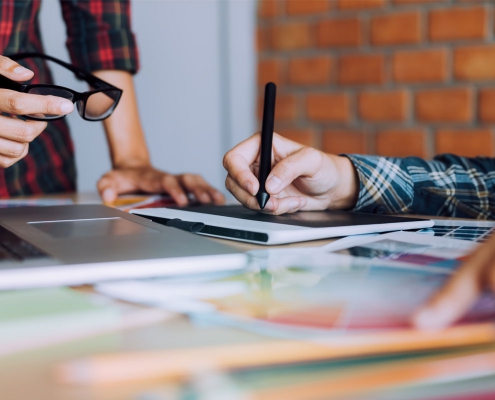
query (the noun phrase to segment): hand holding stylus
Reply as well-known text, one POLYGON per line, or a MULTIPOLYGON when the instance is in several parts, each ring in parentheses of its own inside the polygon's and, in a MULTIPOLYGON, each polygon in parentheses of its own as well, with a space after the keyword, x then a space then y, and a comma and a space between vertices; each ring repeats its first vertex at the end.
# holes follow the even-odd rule
MULTIPOLYGON (((284 138, 278 134, 273 134, 272 151, 273 155, 272 168, 266 180, 265 188, 270 197, 263 210, 272 214, 280 214, 302 210, 345 209, 352 208, 356 201, 359 188, 359 184, 354 167, 348 158, 327 154, 284 138)), ((226 188, 246 207, 255 210, 261 210, 255 195, 259 192, 259 182, 257 178, 259 167, 261 134, 257 133, 231 150, 224 156, 224 166, 228 173, 226 180, 226 188)))

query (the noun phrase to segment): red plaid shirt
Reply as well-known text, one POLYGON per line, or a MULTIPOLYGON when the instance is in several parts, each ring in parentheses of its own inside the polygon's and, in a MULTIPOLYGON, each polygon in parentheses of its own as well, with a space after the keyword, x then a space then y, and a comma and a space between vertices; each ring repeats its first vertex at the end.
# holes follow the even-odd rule
MULTIPOLYGON (((73 64, 88 71, 103 70, 125 70, 135 74, 138 68, 138 57, 135 39, 130 27, 130 0, 61 0, 63 16, 67 27, 67 39, 66 43, 73 64)), ((66 122, 62 119, 49 123, 46 130, 31 143, 27 156, 9 168, 0 169, 0 197, 5 198, 13 196, 71 191, 76 190, 76 174, 73 145, 66 122)), ((22 52, 44 52, 40 34, 38 16, 41 0, 25 0, 21 1, 4 0, 0 2, 0 54, 7 56, 22 52)), ((36 73, 31 83, 51 83, 52 79, 47 66, 43 61, 27 60, 21 62, 36 73)))

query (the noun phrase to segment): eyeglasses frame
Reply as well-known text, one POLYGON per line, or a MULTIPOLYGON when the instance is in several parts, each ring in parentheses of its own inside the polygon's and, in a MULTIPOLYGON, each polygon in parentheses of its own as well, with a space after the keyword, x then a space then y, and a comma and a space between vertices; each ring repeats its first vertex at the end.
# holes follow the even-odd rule
MULTIPOLYGON (((85 81, 95 89, 81 93, 66 87, 50 84, 22 84, 0 75, 0 87, 7 89, 25 93, 32 89, 41 87, 58 89, 67 91, 73 94, 74 98, 69 100, 73 102, 82 101, 83 105, 82 109, 77 111, 84 120, 93 121, 100 121, 110 116, 113 112, 118 104, 124 90, 118 88, 88 72, 56 58, 42 53, 30 52, 32 53, 20 53, 8 56, 6 56, 15 61, 27 58, 42 58, 56 63, 64 67, 74 73, 77 78, 85 81), (85 117, 85 112, 88 98, 95 93, 104 93, 107 92, 117 93, 117 96, 106 94, 116 101, 112 106, 110 114, 100 118, 89 118, 85 117)), ((52 121, 62 119, 66 115, 48 119, 24 115, 23 117, 30 120, 47 121, 52 121)))

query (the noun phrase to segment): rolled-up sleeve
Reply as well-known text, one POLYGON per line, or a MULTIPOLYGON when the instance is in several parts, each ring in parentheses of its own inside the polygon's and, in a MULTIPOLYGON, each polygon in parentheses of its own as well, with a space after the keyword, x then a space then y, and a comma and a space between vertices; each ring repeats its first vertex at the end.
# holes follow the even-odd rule
POLYGON ((434 160, 429 161, 414 157, 400 158, 391 158, 374 156, 346 155, 352 162, 357 171, 360 182, 360 189, 355 211, 381 213, 411 213, 469 218, 488 219, 495 219, 495 159, 482 157, 472 158, 461 157, 450 154, 438 155, 434 160))
POLYGON ((73 64, 88 71, 105 70, 123 70, 133 73, 137 72, 139 65, 138 51, 135 36, 131 29, 130 0, 61 0, 62 12, 67 27, 67 39, 66 43, 73 64))

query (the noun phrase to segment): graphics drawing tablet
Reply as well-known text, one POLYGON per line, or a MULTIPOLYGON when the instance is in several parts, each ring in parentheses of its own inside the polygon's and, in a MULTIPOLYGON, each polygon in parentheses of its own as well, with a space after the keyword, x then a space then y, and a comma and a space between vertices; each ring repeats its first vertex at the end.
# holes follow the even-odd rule
POLYGON ((282 244, 344 236, 370 233, 427 228, 435 225, 432 220, 424 219, 343 211, 301 211, 294 213, 274 216, 247 209, 239 205, 216 206, 206 205, 199 206, 138 209, 130 212, 159 223, 169 224, 171 220, 193 224, 198 227, 193 231, 199 234, 240 241, 267 245, 282 244))

